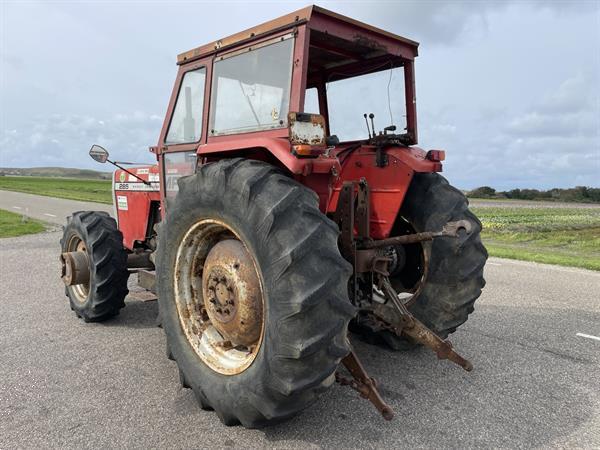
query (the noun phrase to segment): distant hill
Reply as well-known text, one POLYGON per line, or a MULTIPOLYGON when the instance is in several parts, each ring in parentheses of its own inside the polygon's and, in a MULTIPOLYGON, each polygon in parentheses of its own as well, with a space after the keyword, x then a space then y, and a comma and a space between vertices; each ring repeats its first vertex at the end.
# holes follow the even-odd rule
POLYGON ((34 168, 0 168, 0 176, 25 176, 48 177, 58 177, 84 179, 91 179, 110 180, 112 173, 110 172, 102 172, 93 170, 72 168, 52 167, 36 167, 34 168))

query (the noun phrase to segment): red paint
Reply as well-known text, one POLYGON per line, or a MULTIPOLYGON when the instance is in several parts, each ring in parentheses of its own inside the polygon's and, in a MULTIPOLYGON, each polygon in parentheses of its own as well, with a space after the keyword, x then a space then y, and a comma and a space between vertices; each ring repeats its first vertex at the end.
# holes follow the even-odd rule
MULTIPOLYGON (((123 245, 130 250, 133 249, 136 241, 142 241, 146 240, 151 201, 160 201, 160 191, 136 191, 123 189, 125 186, 139 188, 144 185, 139 180, 133 181, 129 181, 132 177, 120 169, 114 172, 114 186, 115 190, 114 199, 115 206, 119 228, 123 235, 123 245), (118 208, 117 196, 123 196, 127 198, 127 210, 118 208)), ((136 173, 140 170, 148 169, 149 174, 139 174, 137 175, 148 182, 150 174, 159 175, 158 165, 133 168, 131 171, 136 173)))
POLYGON ((385 238, 389 235, 415 172, 438 172, 442 170, 443 151, 434 151, 426 158, 426 152, 416 147, 391 146, 386 148, 389 163, 383 167, 376 167, 375 147, 357 141, 343 143, 315 158, 299 158, 292 154, 287 128, 210 137, 209 120, 213 61, 223 55, 241 50, 254 44, 293 33, 295 37, 289 111, 303 112, 306 88, 317 87, 320 107, 328 128, 328 112, 326 90, 326 82, 380 70, 385 66, 404 67, 407 128, 407 143, 417 144, 417 126, 414 71, 414 59, 418 53, 418 43, 367 25, 318 7, 309 7, 297 12, 180 55, 178 71, 157 146, 150 148, 157 155, 158 165, 149 167, 149 173, 161 175, 161 190, 153 192, 133 192, 118 188, 122 171, 115 172, 116 194, 127 197, 128 210, 117 210, 120 228, 123 233, 124 245, 129 249, 147 237, 151 201, 161 201, 161 215, 165 213, 163 173, 164 155, 173 152, 197 152, 199 164, 211 163, 224 158, 241 157, 265 161, 282 169, 295 179, 317 193, 321 210, 325 213, 335 212, 341 186, 344 181, 365 178, 369 183, 371 195, 371 234, 373 238, 385 238), (185 73, 206 66, 202 131, 200 141, 193 143, 168 145, 164 143, 181 82, 185 73), (311 51, 323 51, 350 58, 342 64, 328 68, 327 64, 310 68, 311 51), (365 49, 358 59, 351 60, 358 47, 365 49), (357 144, 362 145, 353 151, 344 153, 344 149, 357 144), (336 47, 340 39, 347 43, 336 47), (331 40, 322 39, 326 34, 331 40))
POLYGON ((391 147, 386 150, 388 157, 388 165, 384 167, 376 167, 375 148, 371 146, 362 146, 346 158, 342 156, 343 161, 341 174, 334 186, 333 193, 328 203, 327 212, 334 212, 336 208, 340 190, 344 181, 366 179, 370 187, 371 215, 370 221, 371 236, 376 239, 388 238, 413 176, 415 172, 434 172, 441 171, 441 164, 424 159, 427 153, 416 147, 391 147))

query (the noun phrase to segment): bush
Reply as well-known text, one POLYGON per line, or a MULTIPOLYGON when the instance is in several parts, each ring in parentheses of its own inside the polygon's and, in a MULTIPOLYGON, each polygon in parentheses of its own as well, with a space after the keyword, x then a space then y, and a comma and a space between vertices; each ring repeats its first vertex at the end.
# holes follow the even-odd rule
POLYGON ((545 191, 534 189, 514 189, 507 191, 496 192, 495 189, 488 186, 483 186, 467 192, 467 196, 471 198, 504 198, 524 200, 542 200, 568 202, 589 203, 600 203, 600 188, 596 188, 581 186, 565 189, 555 188, 545 191))
POLYGON ((468 197, 477 198, 492 198, 496 196, 496 190, 488 186, 483 186, 470 191, 467 195, 468 197))

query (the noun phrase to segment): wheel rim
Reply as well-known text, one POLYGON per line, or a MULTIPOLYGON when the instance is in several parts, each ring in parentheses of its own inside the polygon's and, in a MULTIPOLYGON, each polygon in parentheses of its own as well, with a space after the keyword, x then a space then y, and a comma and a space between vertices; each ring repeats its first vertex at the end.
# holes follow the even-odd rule
POLYGON ((240 236, 223 222, 212 219, 204 219, 191 226, 179 245, 175 264, 174 281, 175 302, 181 327, 190 345, 203 362, 216 372, 227 375, 233 375, 243 372, 251 365, 259 351, 264 330, 264 304, 262 283, 256 263, 240 236))
MULTIPOLYGON (((416 243, 399 246, 403 254, 402 258, 404 262, 403 266, 399 271, 392 272, 391 277, 399 294, 400 298, 406 306, 410 306, 415 302, 423 288, 429 271, 430 253, 425 245, 431 245, 422 243, 416 243), (399 283, 403 289, 399 289, 399 283)), ((400 225, 401 229, 399 234, 412 234, 417 232, 416 227, 405 218, 400 225)))
MULTIPOLYGON (((84 303, 87 299, 89 294, 89 283, 80 284, 71 286, 70 287, 74 295, 72 296, 76 301, 80 303, 84 303)), ((75 235, 70 238, 67 247, 67 251, 71 252, 76 251, 82 251, 87 253, 87 249, 85 243, 79 236, 75 235)), ((89 265, 89 254, 88 256, 88 267, 89 265)))

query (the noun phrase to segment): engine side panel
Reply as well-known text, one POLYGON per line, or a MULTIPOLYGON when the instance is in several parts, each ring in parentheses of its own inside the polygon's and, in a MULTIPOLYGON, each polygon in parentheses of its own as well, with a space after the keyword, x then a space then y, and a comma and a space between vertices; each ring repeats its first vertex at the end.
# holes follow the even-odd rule
POLYGON ((133 176, 121 170, 115 171, 113 181, 115 213, 119 228, 123 235, 123 245, 128 249, 133 249, 136 241, 144 241, 147 236, 152 201, 160 201, 159 170, 157 165, 129 169, 143 179, 150 182, 150 187, 133 176))

